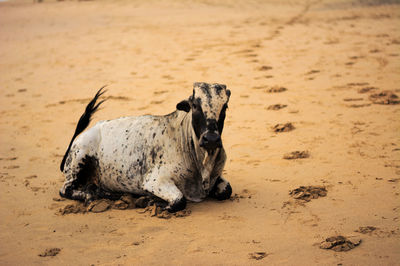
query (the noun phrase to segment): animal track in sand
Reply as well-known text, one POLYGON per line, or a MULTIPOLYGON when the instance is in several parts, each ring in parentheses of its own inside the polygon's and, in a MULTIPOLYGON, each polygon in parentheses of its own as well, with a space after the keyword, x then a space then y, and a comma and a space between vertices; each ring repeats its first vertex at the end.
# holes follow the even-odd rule
POLYGON ((230 201, 234 201, 239 202, 241 198, 242 199, 246 199, 244 198, 250 199, 252 198, 252 194, 247 189, 243 189, 241 193, 239 194, 236 193, 229 198, 230 201))
POLYGON ((320 70, 312 70, 304 74, 306 75, 310 75, 318 73, 320 73, 320 70))
POLYGON ((267 93, 278 93, 283 92, 287 90, 287 88, 279 86, 274 86, 266 90, 267 93))
POLYGON ((261 71, 267 71, 273 69, 273 67, 264 65, 264 66, 259 67, 258 70, 261 71))
POLYGON ((367 82, 351 82, 353 83, 349 83, 346 85, 351 86, 366 86, 370 84, 367 82))
POLYGON ((232 54, 241 54, 252 53, 255 51, 251 49, 243 49, 245 50, 241 50, 233 52, 232 54))
POLYGON ((0 158, 0 162, 1 160, 8 161, 13 161, 17 159, 19 157, 7 157, 3 158, 0 158))
POLYGON ((361 226, 357 229, 353 231, 355 232, 371 236, 384 237, 391 237, 397 235, 399 232, 399 228, 398 228, 394 230, 381 230, 381 229, 374 226, 361 226))
POLYGON ((261 260, 262 259, 268 256, 269 255, 265 252, 252 252, 254 253, 249 253, 249 259, 261 260))
POLYGON ((387 90, 379 93, 375 93, 370 95, 369 98, 374 104, 389 105, 393 105, 398 104, 400 103, 400 99, 399 98, 394 92, 387 90))
POLYGON ((279 86, 267 86, 263 85, 265 86, 256 86, 252 88, 256 90, 261 90, 262 88, 263 92, 268 93, 278 93, 283 92, 287 90, 285 87, 279 86))
POLYGON ((311 201, 312 199, 316 199, 320 197, 324 197, 327 195, 327 191, 326 187, 322 186, 300 186, 300 187, 290 191, 289 194, 291 196, 295 199, 307 202, 311 201))
POLYGON ((52 256, 52 257, 57 255, 62 250, 59 248, 50 248, 48 249, 47 249, 43 252, 38 255, 38 256, 43 257, 52 256))
POLYGON ((361 101, 364 99, 362 98, 345 98, 342 100, 348 102, 353 101, 361 101))
POLYGON ((16 169, 20 167, 19 165, 8 165, 10 166, 5 166, 2 168, 7 169, 16 169))
POLYGON ((371 104, 367 103, 363 104, 355 104, 347 105, 347 107, 353 108, 357 108, 371 106, 371 104))
POLYGON ((279 110, 284 108, 288 106, 285 104, 273 104, 275 105, 271 105, 266 108, 268 110, 279 110))
POLYGON ((309 158, 310 156, 309 152, 307 151, 292 151, 294 152, 286 153, 283 157, 283 159, 290 160, 296 159, 300 159, 309 158))
POLYGON ((323 249, 329 249, 333 250, 337 252, 349 251, 357 246, 361 243, 361 239, 356 237, 346 237, 339 235, 338 236, 334 236, 326 238, 322 243, 321 241, 320 248, 323 249))
POLYGON ((363 227, 358 227, 360 228, 354 231, 357 232, 364 234, 369 234, 377 229, 376 227, 372 226, 365 226, 363 227))
POLYGON ((273 132, 277 133, 284 132, 288 132, 294 130, 295 128, 293 124, 289 122, 290 123, 280 124, 276 124, 276 125, 272 127, 273 132))
POLYGON ((378 88, 376 87, 364 87, 360 89, 359 88, 358 93, 362 93, 361 94, 376 90, 378 90, 378 88))

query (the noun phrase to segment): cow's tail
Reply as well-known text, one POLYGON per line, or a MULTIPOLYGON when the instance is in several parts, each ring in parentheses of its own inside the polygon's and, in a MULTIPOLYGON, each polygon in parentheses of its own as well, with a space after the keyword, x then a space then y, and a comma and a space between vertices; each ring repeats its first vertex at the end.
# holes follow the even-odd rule
POLYGON ((92 115, 96 112, 98 108, 105 100, 100 101, 96 105, 97 99, 107 91, 103 90, 105 86, 103 86, 96 94, 86 107, 85 111, 80 118, 76 128, 73 136, 71 140, 64 156, 60 165, 60 170, 63 172, 66 159, 71 148, 72 144, 74 140, 80 133, 86 129, 89 124, 91 120, 92 115))

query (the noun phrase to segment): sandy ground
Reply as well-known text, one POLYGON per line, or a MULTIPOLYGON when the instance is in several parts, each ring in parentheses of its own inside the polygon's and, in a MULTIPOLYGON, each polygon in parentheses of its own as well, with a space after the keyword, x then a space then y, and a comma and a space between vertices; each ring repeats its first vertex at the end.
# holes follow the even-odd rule
POLYGON ((400 5, 378 4, 374 1, 176 1, 75 1, 35 3, 19 0, 0 3, 0 265, 46 264, 55 265, 149 265, 153 264, 198 265, 247 265, 251 264, 288 265, 400 265, 399 201, 400 161, 400 105, 375 104, 369 96, 388 90, 400 96, 400 5), (136 209, 114 210, 98 213, 60 215, 58 211, 72 201, 56 201, 63 179, 59 165, 79 117, 88 101, 100 87, 107 84, 109 98, 93 122, 127 115, 164 114, 173 111, 177 102, 189 96, 195 81, 226 83, 232 94, 223 139, 228 158, 224 176, 232 183, 235 197, 222 203, 212 200, 188 205, 191 216, 160 219, 136 209), (347 252, 320 249, 321 240, 337 235, 360 237, 362 244, 347 252), (322 186, 327 190, 326 196, 309 201, 295 200, 288 192, 303 185, 322 186), (294 151, 309 151, 309 158, 290 160, 283 159, 284 154, 294 151), (291 122, 295 129, 287 132, 274 132, 272 127, 291 122), (60 248, 56 256, 39 257, 47 248, 60 248), (355 231, 364 226, 377 227, 375 231, 363 234, 355 231), (272 86, 285 87, 285 92, 271 92, 272 86), (281 103, 282 109, 272 110, 267 107, 281 103))

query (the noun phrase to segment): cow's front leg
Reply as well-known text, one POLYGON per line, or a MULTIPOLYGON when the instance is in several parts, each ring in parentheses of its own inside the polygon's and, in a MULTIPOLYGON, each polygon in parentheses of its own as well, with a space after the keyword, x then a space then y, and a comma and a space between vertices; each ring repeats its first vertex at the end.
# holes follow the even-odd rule
POLYGON ((229 199, 232 193, 232 189, 230 183, 223 178, 224 177, 219 176, 216 181, 214 186, 210 192, 209 196, 215 198, 219 200, 222 200, 229 199))
POLYGON ((167 178, 150 178, 145 182, 144 187, 145 190, 162 199, 168 202, 168 206, 165 208, 170 212, 176 212, 185 209, 186 205, 186 199, 181 192, 174 183, 173 181, 167 178))

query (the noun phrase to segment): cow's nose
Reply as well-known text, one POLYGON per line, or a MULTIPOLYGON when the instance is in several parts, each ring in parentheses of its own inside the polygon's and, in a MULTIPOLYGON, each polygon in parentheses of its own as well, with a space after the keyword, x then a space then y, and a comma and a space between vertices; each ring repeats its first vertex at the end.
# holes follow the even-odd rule
POLYGON ((207 133, 202 137, 200 142, 200 146, 205 148, 208 149, 222 148, 222 143, 220 135, 215 133, 207 133))

